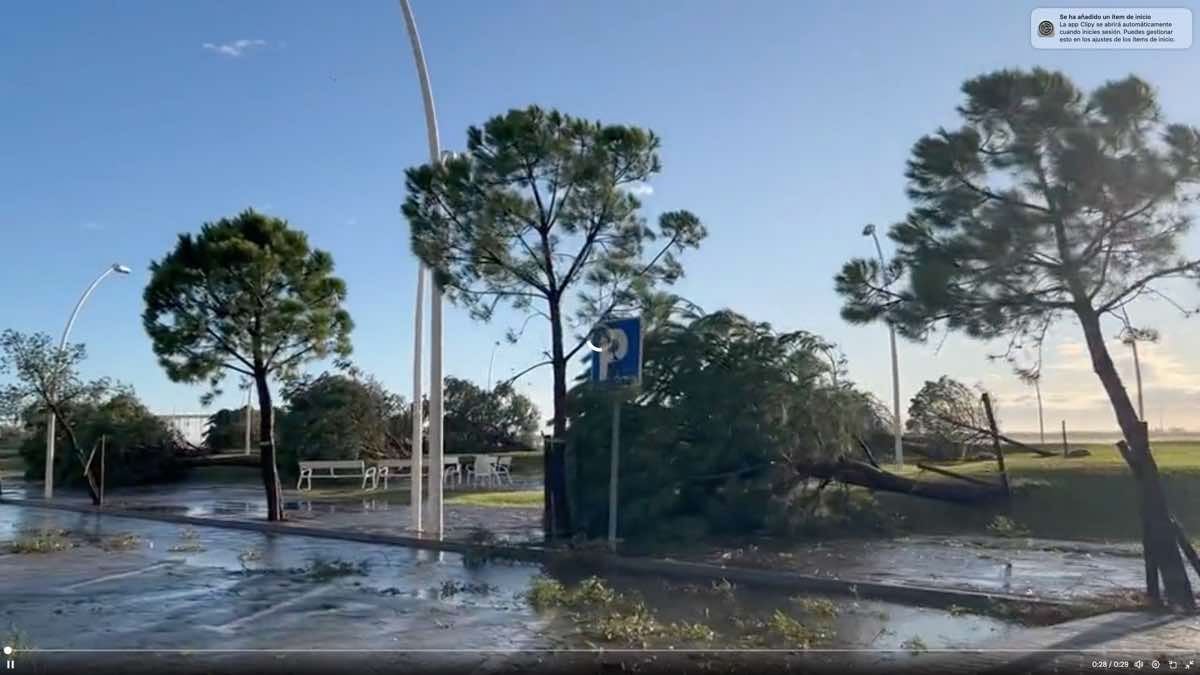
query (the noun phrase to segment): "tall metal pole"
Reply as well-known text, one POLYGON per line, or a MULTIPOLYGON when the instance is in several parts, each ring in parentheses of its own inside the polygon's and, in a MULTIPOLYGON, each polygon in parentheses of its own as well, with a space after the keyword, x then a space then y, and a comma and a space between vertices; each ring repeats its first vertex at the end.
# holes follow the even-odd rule
POLYGON ((1046 442, 1045 437, 1042 396, 1040 389, 1040 379, 1035 379, 1034 383, 1037 401, 1038 410, 1040 444, 1044 446, 1046 442))
POLYGON ((620 422, 621 402, 618 394, 614 394, 611 439, 610 477, 609 496, 608 542, 609 550, 615 552, 616 548, 617 526, 619 459, 620 437, 620 422))
POLYGON ((252 395, 254 391, 252 387, 248 387, 244 418, 245 419, 244 440, 244 455, 251 455, 252 433, 251 435, 252 423, 252 395))
POLYGON ((1133 360, 1137 390, 1138 414, 1140 421, 1145 422, 1142 381, 1137 343, 1139 338, 1139 333, 1132 328, 1127 311, 1123 308, 1122 310, 1126 333, 1125 340, 1131 348, 1133 360))
MULTIPOLYGON (((429 485, 430 499, 429 528, 439 537, 443 531, 443 513, 442 494, 444 469, 443 460, 443 352, 442 288, 435 278, 431 284, 430 338, 431 342, 430 387, 430 456, 429 485)), ((408 0, 399 0, 408 32, 422 92, 431 164, 436 166, 441 160, 441 154, 434 103, 428 70, 412 10, 408 0)))
MULTIPOLYGON (((86 289, 75 306, 67 322, 61 337, 59 348, 60 356, 66 347, 72 327, 80 311, 89 297, 98 285, 112 273, 127 275, 131 272, 128 267, 120 264, 113 264, 97 277, 86 289)), ((48 500, 53 498, 54 484, 54 472, 56 421, 56 415, 52 411, 48 413, 47 424, 46 451, 44 482, 44 498, 48 500)))
MULTIPOLYGON (((902 426, 901 422, 900 391, 899 381, 898 358, 895 327, 889 324, 889 331, 892 371, 894 454, 897 466, 903 466, 902 426)), ((881 275, 886 268, 886 263, 878 237, 873 225, 869 225, 864 233, 872 237, 879 256, 881 275)))
POLYGON ((1134 366, 1137 391, 1138 417, 1140 421, 1145 421, 1142 377, 1136 339, 1130 339, 1130 345, 1132 352, 1134 366))
POLYGON ((496 340, 489 362, 487 382, 487 390, 492 391, 492 380, 494 361, 500 342, 496 340))
POLYGON ((423 364, 422 359, 424 290, 426 271, 422 263, 418 262, 418 270, 415 306, 414 329, 412 423, 411 461, 410 468, 411 483, 410 490, 410 509, 412 521, 412 529, 417 533, 423 532, 423 483, 424 479, 423 460, 423 419, 424 413, 423 390, 423 364))

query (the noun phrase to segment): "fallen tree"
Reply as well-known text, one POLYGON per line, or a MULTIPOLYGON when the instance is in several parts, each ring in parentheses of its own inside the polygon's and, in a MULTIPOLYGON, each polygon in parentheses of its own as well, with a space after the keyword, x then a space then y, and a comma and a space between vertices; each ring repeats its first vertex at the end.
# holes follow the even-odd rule
POLYGON ((871 489, 931 499, 961 503, 976 503, 1006 496, 1004 489, 999 486, 977 484, 972 482, 956 483, 937 481, 919 481, 882 470, 862 461, 844 458, 836 461, 792 466, 796 475, 805 479, 813 478, 836 481, 871 489))
MULTIPOLYGON (((1058 456, 1059 453, 1052 451, 1048 451, 1013 439, 1002 434, 997 434, 998 439, 1010 445, 1044 457, 1051 457, 1058 456)), ((976 431, 990 435, 992 431, 947 418, 941 418, 947 423, 956 425, 968 430, 976 431)))
POLYGON ((176 461, 181 465, 190 468, 213 466, 239 466, 261 468, 261 459, 258 453, 250 454, 239 453, 233 454, 199 455, 178 457, 176 461))

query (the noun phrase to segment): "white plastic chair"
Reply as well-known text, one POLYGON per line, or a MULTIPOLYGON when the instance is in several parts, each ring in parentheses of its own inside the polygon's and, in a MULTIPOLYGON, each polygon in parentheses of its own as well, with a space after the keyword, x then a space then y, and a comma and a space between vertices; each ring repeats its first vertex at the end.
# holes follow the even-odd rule
POLYGON ((511 474, 512 456, 498 456, 495 469, 498 482, 507 482, 510 486, 512 483, 511 474))
POLYGON ((462 484, 461 465, 459 457, 445 457, 444 462, 443 485, 462 484))
POLYGON ((479 455, 475 457, 473 466, 469 470, 469 476, 475 485, 480 485, 490 481, 494 484, 498 484, 499 476, 497 469, 497 457, 489 455, 479 455))

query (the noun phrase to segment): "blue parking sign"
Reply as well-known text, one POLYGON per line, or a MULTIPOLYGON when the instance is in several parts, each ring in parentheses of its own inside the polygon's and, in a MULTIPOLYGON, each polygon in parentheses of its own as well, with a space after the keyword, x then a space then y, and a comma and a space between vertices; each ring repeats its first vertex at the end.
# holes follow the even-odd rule
POLYGON ((613 385, 635 385, 640 383, 642 366, 642 322, 640 317, 610 319, 601 323, 593 332, 588 345, 592 352, 591 376, 592 382, 613 385))

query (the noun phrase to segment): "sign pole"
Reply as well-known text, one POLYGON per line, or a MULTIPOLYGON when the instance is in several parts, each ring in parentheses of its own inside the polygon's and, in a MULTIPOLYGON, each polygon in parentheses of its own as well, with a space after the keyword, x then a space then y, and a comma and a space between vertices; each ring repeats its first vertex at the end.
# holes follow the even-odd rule
POLYGON ((642 322, 640 316, 610 319, 594 328, 586 344, 592 350, 591 381, 595 384, 608 387, 612 397, 612 423, 608 526, 608 548, 615 553, 617 544, 618 499, 620 444, 620 416, 625 387, 637 387, 641 382, 643 349, 642 322))
POLYGON ((618 498, 619 452, 621 399, 618 395, 614 395, 613 402, 610 477, 609 504, 608 538, 609 550, 615 552, 616 548, 618 498))

